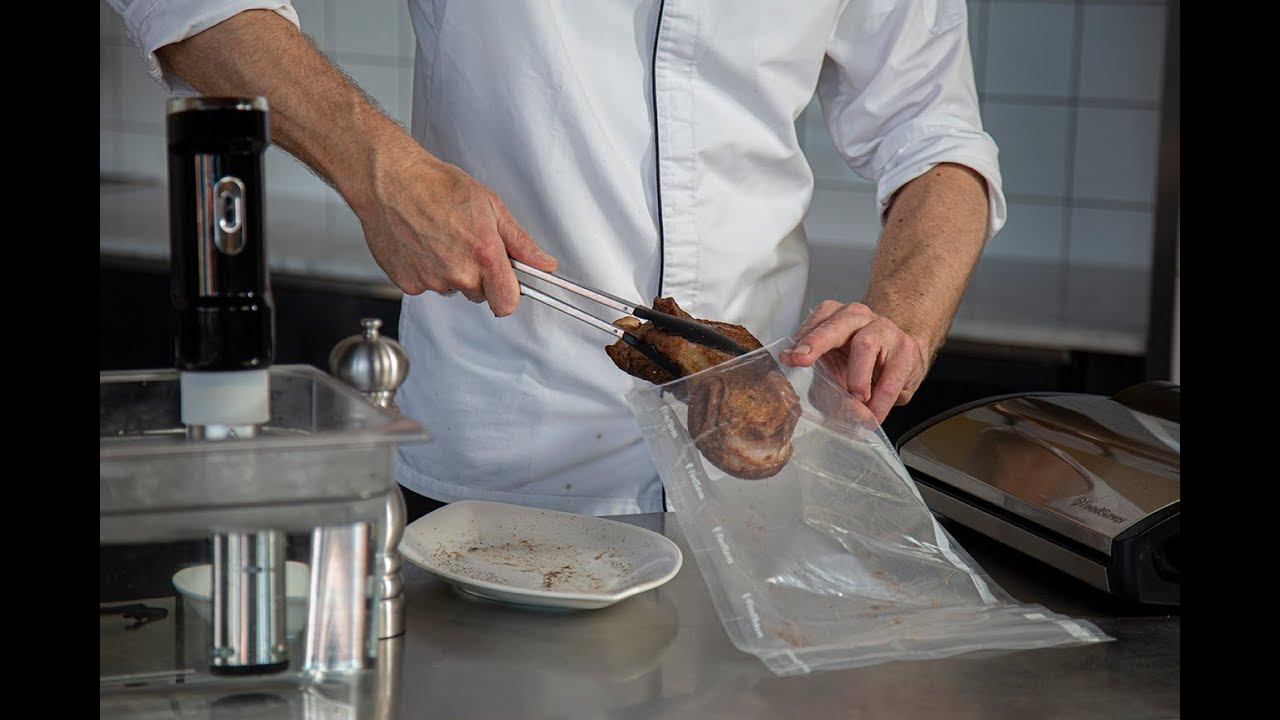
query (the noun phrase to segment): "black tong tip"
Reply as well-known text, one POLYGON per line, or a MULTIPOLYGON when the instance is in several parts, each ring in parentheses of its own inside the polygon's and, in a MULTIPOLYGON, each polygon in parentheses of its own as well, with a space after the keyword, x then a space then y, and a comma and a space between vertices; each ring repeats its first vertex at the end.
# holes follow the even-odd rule
POLYGON ((716 349, 735 356, 746 354, 749 350, 722 333, 707 325, 694 320, 683 318, 658 311, 648 307, 636 306, 634 316, 650 321, 656 328, 684 338, 702 345, 716 349))

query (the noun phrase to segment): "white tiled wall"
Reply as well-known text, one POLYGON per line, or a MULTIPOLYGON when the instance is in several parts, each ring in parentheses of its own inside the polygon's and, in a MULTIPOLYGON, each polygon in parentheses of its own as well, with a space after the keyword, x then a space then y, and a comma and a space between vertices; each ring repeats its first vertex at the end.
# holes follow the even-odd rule
POLYGON ((1165 33, 1165 3, 1129 4, 1111 4, 1091 3, 1084 6, 1082 44, 1080 56, 1080 95, 1084 97, 1155 103, 1160 100, 1162 81, 1162 63, 1165 33))
MULTIPOLYGON (((304 32, 391 116, 407 126, 410 120, 413 38, 405 0, 376 0, 358 3, 339 0, 293 0, 304 32)), ((164 140, 164 90, 147 75, 135 47, 125 35, 120 19, 101 1, 100 106, 100 172, 104 174, 164 181, 166 172, 164 140)), ((291 156, 273 147, 265 158, 268 191, 272 197, 305 198, 321 202, 331 231, 340 230, 359 238, 359 223, 336 192, 291 156)))
MULTIPOLYGON (((1009 224, 984 252, 983 263, 1018 260, 1042 263, 1050 270, 1088 267, 1145 272, 1150 267, 1165 17, 1164 0, 968 0, 975 75, 987 128, 999 144, 1009 206, 1009 224)), ((405 0, 293 0, 305 32, 391 115, 408 126, 411 102, 413 38, 405 0)), ((146 74, 116 15, 102 2, 100 68, 100 166, 102 173, 164 179, 163 92, 146 74)), ((797 128, 814 170, 817 187, 806 225, 813 243, 873 248, 879 234, 872 185, 850 172, 834 149, 815 101, 800 118, 797 128)), ((358 232, 358 223, 335 192, 282 151, 273 149, 267 159, 269 193, 322 200, 330 226, 358 232)), ((1064 279, 1035 302, 1047 316, 1069 316, 1073 292, 1064 279)), ((994 274, 978 272, 965 300, 1005 298, 1012 288, 992 286, 994 274)), ((1133 315, 1145 326, 1145 309, 1136 309, 1133 315)))
POLYGON ((1066 97, 1072 93, 1073 42, 1076 25, 1076 9, 1073 3, 1019 2, 988 1, 986 46, 974 50, 985 54, 985 78, 984 89, 987 93, 1039 97, 1066 97))
POLYGON ((1018 103, 1009 101, 987 100, 983 106, 983 120, 986 130, 996 140, 999 147, 1002 178, 1009 191, 1016 191, 1020 195, 1035 196, 1060 202, 1068 190, 1068 165, 1065 161, 1070 144, 1071 124, 1071 108, 1058 105, 1018 103))
POLYGON ((1103 107, 1080 107, 1075 110, 1076 125, 1072 193, 1079 200, 1115 201, 1141 204, 1154 202, 1159 121, 1158 110, 1103 107))
MULTIPOLYGON (((1151 265, 1166 8, 1164 0, 968 0, 972 53, 985 127, 998 143, 1009 212, 1007 226, 987 248, 965 298, 960 317, 975 319, 965 308, 978 307, 994 321, 1043 319, 1081 326, 1105 317, 1109 330, 1145 333, 1148 274, 1151 265), (1023 261, 1025 285, 1003 268, 1023 261)), ((823 126, 816 102, 801 117, 801 136, 819 187, 806 226, 812 242, 872 248, 878 236, 878 218, 861 210, 874 189, 845 169, 823 126), (828 218, 847 218, 853 227, 832 224, 828 218)))

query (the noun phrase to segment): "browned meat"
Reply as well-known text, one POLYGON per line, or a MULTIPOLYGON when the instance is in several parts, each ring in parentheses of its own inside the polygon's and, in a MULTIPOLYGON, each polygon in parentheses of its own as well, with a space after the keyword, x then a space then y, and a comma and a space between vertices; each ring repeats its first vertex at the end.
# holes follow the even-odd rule
MULTIPOLYGON (((730 354, 655 329, 651 323, 628 316, 615 321, 615 325, 624 329, 663 352, 677 364, 686 375, 706 369, 732 358, 730 354)), ((620 340, 604 349, 619 368, 632 375, 656 384, 661 384, 672 380, 670 376, 641 353, 620 340)), ((699 319, 700 321, 713 327, 749 350, 759 349, 763 345, 743 326, 723 322, 699 319)), ((688 319, 694 318, 679 307, 673 298, 655 298, 652 308, 664 313, 688 319)))
MULTIPOLYGON (((689 404, 688 425, 696 445, 710 462, 725 472, 744 479, 763 479, 777 474, 788 461, 792 453, 791 436, 800 416, 799 398, 772 358, 766 357, 711 376, 691 378, 685 384, 683 397, 689 404)), ((651 323, 628 317, 614 323, 656 347, 673 360, 687 376, 731 359, 732 355, 656 329, 651 323)), ((657 385, 670 381, 668 374, 620 339, 605 349, 619 369, 657 385)), ((763 345, 745 328, 736 324, 700 319, 750 350, 759 349, 763 345)), ((681 309, 672 298, 655 298, 653 309, 686 318, 693 317, 681 309)))

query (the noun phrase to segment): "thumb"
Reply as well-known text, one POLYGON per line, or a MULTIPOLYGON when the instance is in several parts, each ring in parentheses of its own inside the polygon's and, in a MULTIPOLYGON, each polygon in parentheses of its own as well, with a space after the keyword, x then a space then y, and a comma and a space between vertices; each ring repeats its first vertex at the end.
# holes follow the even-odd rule
POLYGON ((558 265, 558 261, 539 247, 529 234, 506 212, 505 208, 499 207, 497 228, 506 250, 508 256, 541 270, 548 272, 554 271, 558 265))

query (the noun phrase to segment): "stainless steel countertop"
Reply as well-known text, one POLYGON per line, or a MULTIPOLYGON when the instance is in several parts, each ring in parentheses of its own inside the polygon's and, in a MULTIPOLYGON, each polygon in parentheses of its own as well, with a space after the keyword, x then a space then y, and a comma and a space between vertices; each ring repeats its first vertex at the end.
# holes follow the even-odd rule
POLYGON ((1093 621, 1117 641, 1090 646, 976 654, 923 662, 905 662, 786 678, 774 677, 759 660, 734 648, 721 626, 700 573, 672 513, 616 517, 662 533, 678 542, 687 559, 677 577, 662 587, 604 609, 580 612, 552 611, 505 605, 464 595, 422 569, 406 564, 403 570, 407 616, 394 716, 400 718, 691 718, 856 717, 908 720, 915 718, 1126 718, 1170 718, 1180 716, 1180 618, 1126 607, 1078 581, 960 528, 949 528, 970 554, 1016 599, 1093 621))
MULTIPOLYGON (((99 717, 128 719, 194 717, 276 720, 320 719, 383 720, 418 718, 483 719, 791 718, 983 719, 1019 718, 1160 720, 1180 716, 1180 617, 1125 606, 1081 582, 960 527, 950 528, 956 539, 1001 586, 1018 599, 1096 623, 1116 641, 1079 647, 979 653, 942 660, 896 663, 782 678, 772 675, 757 658, 734 649, 724 631, 697 566, 672 513, 615 517, 664 534, 679 544, 687 559, 678 575, 666 585, 597 611, 561 611, 506 605, 463 594, 419 567, 403 565, 406 634, 379 643, 380 668, 318 684, 299 677, 264 676, 229 685, 203 684, 184 686, 163 678, 146 689, 102 694, 99 717)), ((128 638, 121 651, 155 659, 175 653, 175 668, 188 667, 174 647, 174 628, 184 626, 181 611, 132 634, 118 629, 120 617, 104 623, 104 637, 128 638)), ((150 673, 157 678, 185 673, 168 671, 150 673)), ((202 644, 197 634, 188 638, 192 647, 202 644)), ((130 673, 125 663, 113 661, 113 667, 130 673)), ((146 602, 168 607, 163 597, 146 602)))

